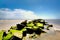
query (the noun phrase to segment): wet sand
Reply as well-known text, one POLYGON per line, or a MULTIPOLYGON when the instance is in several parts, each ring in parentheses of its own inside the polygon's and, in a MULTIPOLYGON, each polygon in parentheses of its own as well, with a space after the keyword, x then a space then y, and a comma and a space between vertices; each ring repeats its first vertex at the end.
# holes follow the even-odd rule
POLYGON ((10 27, 22 22, 23 21, 25 20, 0 20, 0 30, 8 30, 10 27))

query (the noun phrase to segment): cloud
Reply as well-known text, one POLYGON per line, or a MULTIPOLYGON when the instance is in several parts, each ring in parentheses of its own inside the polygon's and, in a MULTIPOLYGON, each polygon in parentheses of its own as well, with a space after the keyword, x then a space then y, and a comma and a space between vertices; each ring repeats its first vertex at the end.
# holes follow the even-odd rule
POLYGON ((38 19, 39 17, 32 11, 21 9, 12 9, 14 10, 6 8, 2 8, 1 10, 0 8, 0 19, 38 19))

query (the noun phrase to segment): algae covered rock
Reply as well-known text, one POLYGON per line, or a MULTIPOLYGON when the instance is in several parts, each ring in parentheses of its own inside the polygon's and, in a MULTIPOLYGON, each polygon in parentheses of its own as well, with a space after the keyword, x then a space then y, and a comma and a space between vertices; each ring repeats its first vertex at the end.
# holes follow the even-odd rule
POLYGON ((41 35, 42 33, 47 33, 46 31, 44 31, 44 29, 49 30, 49 27, 53 27, 53 25, 49 25, 47 22, 45 22, 45 20, 42 19, 35 19, 35 20, 31 20, 31 21, 27 22, 27 20, 26 20, 20 23, 20 24, 16 24, 16 26, 11 26, 11 28, 8 30, 8 33, 5 32, 5 31, 0 31, 0 40, 27 40, 25 38, 27 36, 28 33, 30 36, 29 38, 34 38, 34 37, 37 37, 36 35, 38 35, 38 36, 41 35), (46 28, 45 28, 45 25, 46 25, 46 28), (32 35, 33 34, 33 35, 32 35), (32 35, 32 36, 31 35, 32 35))

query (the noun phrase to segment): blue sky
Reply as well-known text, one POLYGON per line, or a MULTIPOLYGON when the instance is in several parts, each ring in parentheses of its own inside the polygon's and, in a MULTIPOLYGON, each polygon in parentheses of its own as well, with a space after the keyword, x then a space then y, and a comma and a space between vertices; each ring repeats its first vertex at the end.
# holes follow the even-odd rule
MULTIPOLYGON (((19 19, 20 18, 20 19, 25 19, 25 18, 28 19, 30 18, 31 19, 31 17, 34 17, 37 18, 37 16, 40 16, 38 18, 42 18, 42 19, 60 19, 60 0, 0 0, 0 19, 19 19), (26 18, 26 16, 28 16, 28 15, 30 16, 30 15, 33 15, 31 17, 26 18), (23 11, 22 13, 20 11, 23 11), (15 12, 18 14, 15 14, 15 12), (18 11, 17 13, 16 11, 18 11), (27 14, 26 14, 27 11, 27 14), (23 12, 25 12, 23 13, 23 12), (25 15, 24 14, 25 13, 25 15), (16 10, 17 9, 17 10, 16 10), (7 12, 6 11, 7 11, 7 12), (31 13, 31 14, 30 13, 31 13), (12 16, 11 15, 12 15, 12 16), (10 17, 11 16, 11 17, 10 17)), ((33 18, 32 19, 33 19, 33 18)))

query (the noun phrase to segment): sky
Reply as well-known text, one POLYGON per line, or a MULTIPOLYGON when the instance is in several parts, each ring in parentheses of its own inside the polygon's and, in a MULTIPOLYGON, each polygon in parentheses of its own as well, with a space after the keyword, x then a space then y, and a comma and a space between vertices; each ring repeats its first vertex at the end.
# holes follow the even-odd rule
POLYGON ((0 0, 0 19, 60 19, 60 0, 0 0))

